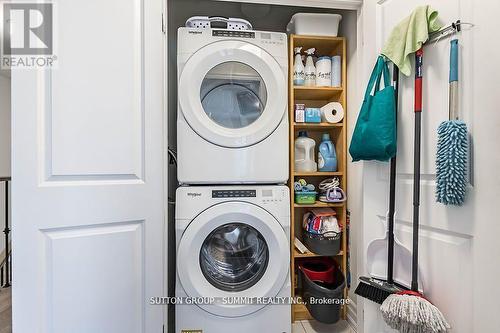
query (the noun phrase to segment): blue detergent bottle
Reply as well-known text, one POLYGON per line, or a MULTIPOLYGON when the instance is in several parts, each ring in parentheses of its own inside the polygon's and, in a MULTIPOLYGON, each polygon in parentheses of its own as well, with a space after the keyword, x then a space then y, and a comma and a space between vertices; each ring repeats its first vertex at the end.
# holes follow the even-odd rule
POLYGON ((328 133, 324 133, 322 136, 322 140, 319 146, 318 157, 318 170, 324 172, 333 172, 337 171, 337 157, 335 147, 328 133))

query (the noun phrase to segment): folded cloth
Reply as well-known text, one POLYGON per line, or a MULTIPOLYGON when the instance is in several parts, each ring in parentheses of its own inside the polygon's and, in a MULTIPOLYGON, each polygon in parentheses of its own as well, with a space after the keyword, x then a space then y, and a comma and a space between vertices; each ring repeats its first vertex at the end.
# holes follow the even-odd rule
POLYGON ((389 38, 383 48, 382 54, 390 60, 399 68, 400 72, 407 76, 411 75, 411 65, 409 56, 422 47, 423 43, 427 41, 430 33, 437 31, 441 28, 441 24, 437 22, 438 12, 427 5, 417 7, 410 15, 399 23, 392 31, 389 38))

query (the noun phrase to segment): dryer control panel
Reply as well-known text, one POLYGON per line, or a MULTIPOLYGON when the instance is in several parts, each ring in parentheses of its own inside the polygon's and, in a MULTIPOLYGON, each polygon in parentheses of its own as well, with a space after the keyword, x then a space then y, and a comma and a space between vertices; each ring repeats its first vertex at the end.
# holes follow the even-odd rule
POLYGON ((213 30, 212 32, 212 36, 219 37, 230 37, 249 38, 255 38, 255 32, 253 31, 230 30, 213 30))

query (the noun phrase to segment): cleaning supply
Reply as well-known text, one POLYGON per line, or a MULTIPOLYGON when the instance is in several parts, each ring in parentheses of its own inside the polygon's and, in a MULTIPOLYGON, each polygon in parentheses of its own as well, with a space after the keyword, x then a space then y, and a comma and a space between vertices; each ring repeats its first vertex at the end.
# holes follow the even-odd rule
POLYGON ((417 7, 410 15, 399 23, 392 31, 381 53, 394 63, 399 69, 402 74, 409 76, 411 71, 410 55, 422 47, 423 43, 427 41, 430 33, 438 31, 441 27, 438 21, 438 12, 433 10, 430 6, 426 5, 417 7))
POLYGON ((329 133, 324 133, 322 136, 322 140, 319 146, 318 155, 318 170, 324 172, 333 172, 337 171, 337 157, 335 147, 333 143, 330 139, 329 133))
POLYGON ((304 123, 305 121, 305 104, 303 104, 297 103, 299 104, 295 104, 295 122, 298 123, 304 123))
POLYGON ((458 39, 451 40, 450 54, 449 93, 449 114, 450 120, 442 122, 437 129, 438 137, 436 161, 436 197, 437 201, 446 205, 462 205, 465 199, 467 183, 468 137, 467 125, 458 118, 458 39))
MULTIPOLYGON (((399 292, 403 289, 396 285, 394 279, 394 263, 395 251, 404 255, 398 255, 399 259, 403 259, 406 257, 412 257, 408 250, 397 241, 395 241, 394 228, 395 206, 396 174, 396 156, 391 158, 390 166, 389 207, 387 215, 388 227, 384 239, 375 239, 367 246, 367 265, 370 277, 360 276, 360 281, 354 293, 381 305, 389 295, 399 292), (383 253, 381 250, 386 247, 387 249, 387 275, 385 280, 380 277, 375 277, 372 272, 371 267, 374 261, 374 257, 378 254, 383 253)), ((399 83, 399 69, 394 65, 393 68, 393 84, 395 91, 395 115, 397 121, 397 114, 399 83)))
POLYGON ((316 86, 323 87, 327 87, 331 86, 331 77, 332 71, 331 58, 328 56, 322 56, 320 57, 319 57, 316 63, 316 86))
POLYGON ((321 117, 321 112, 320 108, 316 108, 306 107, 305 110, 305 122, 308 123, 320 123, 322 118, 321 117))
POLYGON ((320 193, 319 200, 323 202, 329 202, 336 203, 343 202, 347 199, 344 191, 340 187, 340 181, 338 177, 332 177, 334 178, 329 178, 322 181, 320 183, 318 186, 320 193))
POLYGON ((387 161, 395 155, 397 142, 395 116, 395 93, 394 89, 390 84, 389 70, 385 59, 381 56, 379 56, 366 89, 363 103, 354 130, 349 148, 349 152, 354 161, 365 160, 372 160, 387 161), (380 82, 383 75, 384 88, 380 90, 380 82))
POLYGON ((295 55, 294 66, 294 71, 293 78, 294 86, 303 86, 305 82, 305 70, 304 65, 302 61, 301 52, 302 47, 295 47, 294 50, 295 55))
POLYGON ((295 140, 295 171, 300 172, 317 172, 317 164, 314 159, 315 141, 307 136, 307 131, 300 131, 298 136, 295 140))
POLYGON ((332 87, 341 87, 342 82, 341 81, 342 76, 341 63, 341 56, 337 55, 338 56, 333 56, 331 62, 332 67, 331 72, 332 81, 331 84, 332 87))
POLYGON ((315 51, 315 48, 311 48, 304 51, 307 55, 305 69, 305 86, 315 86, 316 82, 316 69, 312 57, 315 51))
POLYGON ((419 291, 418 282, 418 257, 419 223, 420 185, 421 117, 422 107, 422 78, 423 50, 419 49, 415 55, 415 64, 416 68, 415 77, 415 128, 414 151, 413 206, 413 231, 412 274, 411 291, 404 291, 388 296, 382 304, 380 308, 384 321, 392 328, 401 332, 416 333, 424 332, 435 333, 448 332, 450 326, 438 308, 427 300, 419 291))

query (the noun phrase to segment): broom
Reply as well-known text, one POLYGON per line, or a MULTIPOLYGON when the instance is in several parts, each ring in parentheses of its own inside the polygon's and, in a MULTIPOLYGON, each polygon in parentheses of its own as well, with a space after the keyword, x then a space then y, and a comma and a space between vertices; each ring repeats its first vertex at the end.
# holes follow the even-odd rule
MULTIPOLYGON (((355 291, 355 294, 379 304, 382 304, 389 295, 399 292, 404 289, 394 283, 393 277, 394 255, 394 224, 395 202, 396 167, 396 166, 396 155, 390 159, 390 186, 388 218, 388 255, 387 280, 375 279, 376 278, 361 276, 360 281, 355 291)), ((399 75, 399 70, 397 66, 393 64, 393 84, 395 91, 395 104, 396 120, 397 118, 398 97, 399 75)))
POLYGON ((449 95, 449 114, 450 120, 442 122, 437 129, 438 137, 436 163, 436 198, 439 203, 455 205, 462 205, 465 199, 467 180, 467 163, 468 141, 467 127, 465 123, 458 118, 458 39, 451 40, 450 52, 449 95))
POLYGON ((423 48, 416 51, 415 60, 416 69, 415 78, 415 121, 414 172, 413 195, 413 240, 412 263, 412 279, 410 291, 402 291, 396 294, 390 295, 383 303, 380 308, 383 317, 385 321, 391 328, 399 330, 402 333, 439 333, 446 332, 450 327, 440 310, 427 300, 423 296, 418 290, 418 246, 420 191, 420 163, 421 129, 422 93, 422 72, 423 48))

